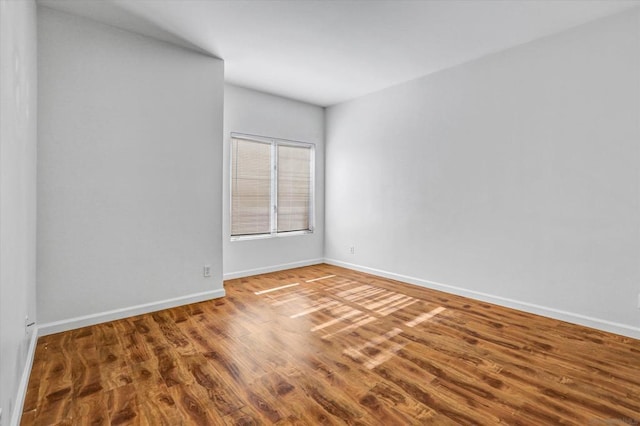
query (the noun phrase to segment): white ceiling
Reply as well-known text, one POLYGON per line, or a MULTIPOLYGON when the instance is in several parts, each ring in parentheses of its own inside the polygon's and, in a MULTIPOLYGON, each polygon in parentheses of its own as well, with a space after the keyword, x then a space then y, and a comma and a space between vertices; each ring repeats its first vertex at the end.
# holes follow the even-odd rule
POLYGON ((39 4, 90 18, 116 26, 206 52, 224 59, 226 80, 231 83, 324 106, 332 105, 520 44, 602 17, 640 5, 640 0, 380 0, 264 0, 260 1, 218 0, 39 0, 39 4))

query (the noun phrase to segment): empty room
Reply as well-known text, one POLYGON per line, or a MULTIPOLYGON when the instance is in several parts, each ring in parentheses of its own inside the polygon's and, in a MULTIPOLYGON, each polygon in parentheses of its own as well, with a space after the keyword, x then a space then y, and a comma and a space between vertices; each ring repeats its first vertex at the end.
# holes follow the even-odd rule
POLYGON ((640 425, 640 0, 0 0, 0 426, 39 425, 583 425, 591 426, 640 425))

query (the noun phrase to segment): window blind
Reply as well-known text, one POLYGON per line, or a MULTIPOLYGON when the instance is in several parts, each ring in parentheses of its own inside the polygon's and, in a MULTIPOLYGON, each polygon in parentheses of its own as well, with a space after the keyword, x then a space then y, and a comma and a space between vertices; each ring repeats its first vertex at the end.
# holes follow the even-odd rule
POLYGON ((234 138, 232 138, 232 174, 231 178, 232 190, 231 235, 267 234, 271 232, 271 144, 234 138))
POLYGON ((311 171, 310 169, 311 151, 310 147, 299 146, 277 145, 277 232, 284 232, 308 230, 309 226, 311 171))

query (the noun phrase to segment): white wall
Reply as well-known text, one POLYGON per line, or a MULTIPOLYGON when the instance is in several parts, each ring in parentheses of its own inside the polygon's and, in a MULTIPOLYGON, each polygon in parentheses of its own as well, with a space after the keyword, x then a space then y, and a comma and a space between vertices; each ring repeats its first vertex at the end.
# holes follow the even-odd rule
POLYGON ((0 1, 0 151, 0 348, 0 406, 2 413, 0 424, 7 424, 14 411, 18 412, 21 408, 16 406, 16 396, 25 366, 28 362, 29 335, 25 334, 25 317, 29 315, 30 321, 35 321, 36 245, 35 239, 36 211, 36 91, 37 87, 36 66, 36 7, 34 1, 0 1))
POLYGON ((413 282, 640 337, 640 311, 637 306, 640 283, 640 72, 639 16, 636 10, 546 38, 330 108, 327 113, 326 180, 326 256, 332 262, 407 279, 413 282), (349 246, 355 246, 355 255, 348 254, 349 246))
POLYGON ((38 261, 38 312, 45 333, 224 294, 222 287, 222 244, 221 225, 223 64, 220 60, 89 20, 40 7, 38 17, 39 62, 38 261), (212 265, 212 278, 203 278, 204 264, 212 265))
POLYGON ((224 118, 224 173, 223 196, 223 233, 224 277, 229 278, 251 275, 264 272, 322 262, 323 257, 324 221, 324 108, 231 85, 225 85, 224 118), (316 215, 315 232, 311 234, 254 240, 230 241, 230 229, 229 152, 231 132, 250 134, 308 142, 316 144, 316 152, 315 211, 316 215))

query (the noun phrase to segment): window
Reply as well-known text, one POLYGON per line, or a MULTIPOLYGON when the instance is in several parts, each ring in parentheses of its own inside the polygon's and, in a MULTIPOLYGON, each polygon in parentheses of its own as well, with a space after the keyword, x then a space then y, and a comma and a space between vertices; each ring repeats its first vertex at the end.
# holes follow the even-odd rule
POLYGON ((314 203, 313 196, 314 174, 314 144, 243 135, 233 133, 231 139, 231 235, 232 239, 298 234, 313 232, 314 203))

